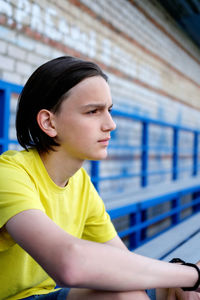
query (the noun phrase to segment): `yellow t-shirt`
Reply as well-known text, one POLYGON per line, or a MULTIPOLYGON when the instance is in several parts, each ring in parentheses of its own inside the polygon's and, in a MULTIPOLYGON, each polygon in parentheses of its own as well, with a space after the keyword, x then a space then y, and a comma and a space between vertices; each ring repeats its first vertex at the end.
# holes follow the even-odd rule
POLYGON ((76 237, 102 243, 108 241, 116 236, 116 232, 105 209, 103 202, 93 186, 85 170, 82 168, 71 177, 66 187, 62 188, 56 185, 49 176, 42 162, 38 153, 34 148, 27 151, 8 151, 0 156, 0 300, 10 299, 8 300, 21 299, 33 295, 49 293, 55 288, 55 283, 33 258, 17 244, 12 239, 5 229, 5 225, 8 220, 19 212, 30 209, 37 209, 41 210, 49 216, 53 221, 67 232, 76 237))

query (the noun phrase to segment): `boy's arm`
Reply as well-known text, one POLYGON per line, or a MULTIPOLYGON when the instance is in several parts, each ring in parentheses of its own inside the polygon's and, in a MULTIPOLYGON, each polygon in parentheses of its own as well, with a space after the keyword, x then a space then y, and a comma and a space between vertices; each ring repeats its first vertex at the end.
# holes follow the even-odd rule
POLYGON ((101 244, 78 239, 67 233, 59 227, 40 210, 28 210, 20 213, 10 219, 6 224, 6 228, 15 241, 31 255, 57 283, 61 286, 82 287, 86 288, 116 291, 142 290, 147 288, 162 287, 180 287, 193 286, 197 280, 197 272, 193 268, 159 261, 137 255, 125 249, 121 249, 110 245, 101 244))
POLYGON ((103 243, 107 245, 116 247, 124 250, 128 250, 128 249, 124 243, 123 242, 118 235, 116 236, 111 240, 107 242, 103 243))

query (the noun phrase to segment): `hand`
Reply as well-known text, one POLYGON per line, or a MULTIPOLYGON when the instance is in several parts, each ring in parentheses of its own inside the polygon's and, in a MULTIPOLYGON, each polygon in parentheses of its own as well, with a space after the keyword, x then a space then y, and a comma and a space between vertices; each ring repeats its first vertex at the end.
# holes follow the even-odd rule
POLYGON ((200 294, 195 291, 196 292, 185 292, 181 289, 176 289, 175 296, 176 294, 176 300, 200 300, 200 294))
POLYGON ((200 300, 200 294, 196 292, 192 292, 184 291, 180 288, 172 288, 168 289, 157 289, 156 292, 156 300, 200 300))

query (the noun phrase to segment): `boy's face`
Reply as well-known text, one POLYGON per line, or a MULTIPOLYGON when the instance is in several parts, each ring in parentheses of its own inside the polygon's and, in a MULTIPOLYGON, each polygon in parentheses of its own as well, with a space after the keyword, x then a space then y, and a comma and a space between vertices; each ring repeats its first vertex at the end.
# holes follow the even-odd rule
POLYGON ((60 145, 60 150, 64 152, 71 157, 82 160, 88 159, 93 160, 105 159, 107 155, 107 148, 110 137, 110 132, 117 127, 111 117, 110 112, 112 105, 112 101, 109 87, 106 81, 100 76, 96 76, 85 79, 70 90, 70 93, 67 99, 63 101, 59 110, 54 116, 55 126, 57 133, 55 137, 60 145))

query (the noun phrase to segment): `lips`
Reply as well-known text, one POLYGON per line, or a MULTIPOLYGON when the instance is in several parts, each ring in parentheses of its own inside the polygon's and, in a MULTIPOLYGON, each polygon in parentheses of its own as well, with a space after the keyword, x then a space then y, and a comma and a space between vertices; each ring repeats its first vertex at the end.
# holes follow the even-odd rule
POLYGON ((110 136, 109 138, 105 138, 100 140, 97 141, 99 142, 108 142, 110 140, 110 136))

